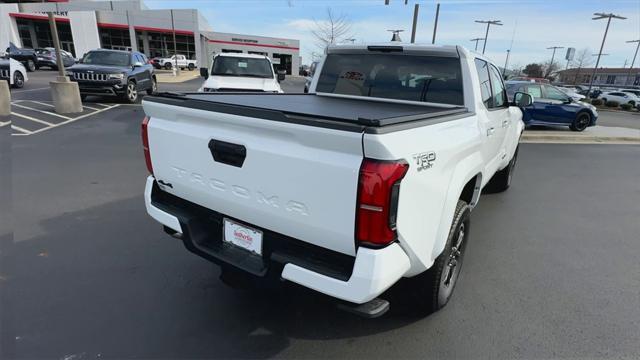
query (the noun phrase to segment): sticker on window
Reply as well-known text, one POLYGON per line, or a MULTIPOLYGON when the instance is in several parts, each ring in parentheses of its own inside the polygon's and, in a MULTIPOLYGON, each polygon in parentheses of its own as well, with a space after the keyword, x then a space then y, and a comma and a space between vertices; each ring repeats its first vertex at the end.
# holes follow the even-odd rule
POLYGON ((248 63, 246 62, 238 62, 238 67, 243 68, 247 68, 248 63))

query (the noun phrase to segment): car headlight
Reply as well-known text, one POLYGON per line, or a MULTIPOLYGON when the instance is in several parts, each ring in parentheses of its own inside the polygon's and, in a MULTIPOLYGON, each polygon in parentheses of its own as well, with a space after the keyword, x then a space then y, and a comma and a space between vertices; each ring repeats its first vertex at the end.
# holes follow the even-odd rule
POLYGON ((118 74, 111 74, 109 75, 109 79, 115 79, 122 80, 124 78, 124 74, 120 73, 118 74))

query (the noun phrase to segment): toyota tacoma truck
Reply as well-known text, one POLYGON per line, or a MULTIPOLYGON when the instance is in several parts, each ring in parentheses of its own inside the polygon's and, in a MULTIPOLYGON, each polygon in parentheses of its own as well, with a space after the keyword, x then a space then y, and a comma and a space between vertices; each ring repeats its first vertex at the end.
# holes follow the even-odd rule
POLYGON ((470 216, 483 190, 497 192, 509 189, 517 158, 519 138, 523 130, 522 111, 533 100, 529 94, 517 93, 509 104, 500 71, 488 58, 460 47, 389 43, 385 44, 329 46, 318 66, 308 94, 246 93, 166 93, 144 99, 143 106, 146 116, 142 123, 142 140, 148 175, 144 196, 147 212, 190 251, 221 266, 222 280, 237 279, 240 273, 258 281, 272 278, 292 282, 336 298, 341 306, 365 316, 380 316, 390 307, 383 293, 397 283, 411 308, 425 315, 446 306, 460 273, 463 258, 470 236, 470 216))

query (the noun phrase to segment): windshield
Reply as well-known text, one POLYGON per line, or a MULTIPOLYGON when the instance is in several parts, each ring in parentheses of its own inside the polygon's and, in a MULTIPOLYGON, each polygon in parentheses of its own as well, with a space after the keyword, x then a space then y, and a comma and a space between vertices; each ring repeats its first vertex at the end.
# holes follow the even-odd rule
POLYGON ((460 59, 456 58, 433 56, 416 56, 381 54, 364 55, 360 54, 333 54, 327 56, 320 75, 316 91, 319 92, 393 99, 463 105, 463 96, 460 59))
POLYGON ((254 58, 230 57, 219 56, 215 60, 212 69, 212 75, 225 76, 249 77, 268 78, 273 78, 273 72, 268 59, 254 58))
POLYGON ((83 63, 86 64, 104 65, 111 66, 129 66, 130 60, 129 54, 125 53, 115 52, 97 51, 87 53, 83 59, 83 63))

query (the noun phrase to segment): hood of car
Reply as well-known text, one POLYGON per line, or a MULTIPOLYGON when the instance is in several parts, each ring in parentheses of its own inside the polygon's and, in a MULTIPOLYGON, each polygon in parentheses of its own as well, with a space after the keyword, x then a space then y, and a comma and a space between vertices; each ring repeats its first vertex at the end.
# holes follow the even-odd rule
POLYGON ((280 91, 280 86, 275 78, 238 77, 232 76, 211 76, 203 83, 203 88, 219 89, 253 90, 270 92, 271 91, 280 91))
POLYGON ((130 67, 113 66, 85 64, 75 64, 66 70, 75 72, 79 72, 110 73, 118 73, 130 71, 130 67))

